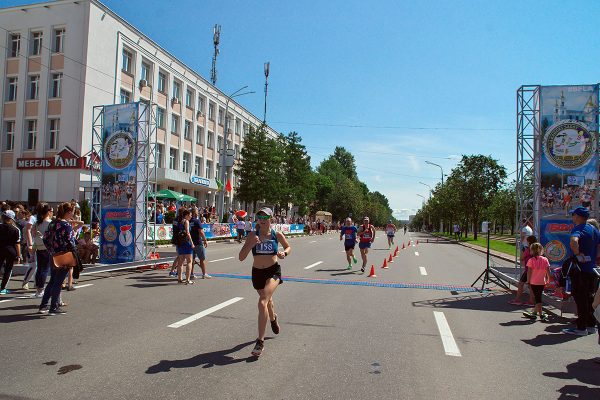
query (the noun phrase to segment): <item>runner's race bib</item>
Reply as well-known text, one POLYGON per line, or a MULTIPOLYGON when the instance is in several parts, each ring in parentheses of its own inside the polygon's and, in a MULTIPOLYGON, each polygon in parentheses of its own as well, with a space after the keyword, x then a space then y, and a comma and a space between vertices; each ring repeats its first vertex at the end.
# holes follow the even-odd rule
POLYGON ((273 241, 269 241, 267 242, 262 242, 256 245, 255 250, 256 248, 256 254, 266 254, 271 255, 275 253, 273 241))

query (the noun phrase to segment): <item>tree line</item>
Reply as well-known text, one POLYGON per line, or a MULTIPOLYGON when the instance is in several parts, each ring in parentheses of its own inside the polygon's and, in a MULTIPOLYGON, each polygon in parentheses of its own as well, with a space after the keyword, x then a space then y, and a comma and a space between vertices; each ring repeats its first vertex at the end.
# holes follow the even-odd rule
POLYGON ((516 216, 516 205, 515 182, 507 182, 506 168, 490 156, 478 155, 465 155, 448 176, 444 184, 440 183, 433 190, 430 198, 417 213, 410 224, 412 230, 418 230, 425 226, 432 230, 438 230, 442 222, 446 233, 452 233, 453 224, 459 224, 463 232, 472 231, 476 240, 481 222, 486 220, 492 222, 492 229, 503 233, 508 227, 514 235, 516 216))
POLYGON ((241 162, 236 168, 238 179, 236 190, 238 198, 255 209, 258 202, 275 205, 276 211, 287 210, 292 206, 297 206, 299 215, 313 215, 318 211, 328 211, 332 213, 334 221, 342 220, 349 216, 358 221, 365 215, 369 216, 372 224, 382 226, 390 219, 398 223, 392 216, 392 210, 385 195, 377 191, 371 192, 365 183, 358 179, 354 155, 342 147, 336 147, 333 153, 319 164, 314 171, 311 166, 311 159, 302 143, 302 137, 296 132, 271 138, 267 133, 265 125, 250 129, 244 140, 244 146, 241 151, 241 162))

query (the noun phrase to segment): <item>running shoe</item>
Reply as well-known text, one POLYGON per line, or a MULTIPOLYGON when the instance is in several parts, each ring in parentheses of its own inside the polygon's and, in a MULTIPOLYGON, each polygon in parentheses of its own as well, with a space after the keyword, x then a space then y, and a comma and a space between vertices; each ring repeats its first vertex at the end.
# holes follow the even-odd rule
POLYGON ((202 278, 205 279, 211 279, 212 277, 211 275, 207 274, 203 274, 202 278))
POLYGON ((580 330, 575 328, 566 328, 561 330, 563 331, 561 332, 568 334, 580 336, 587 336, 588 333, 587 329, 580 330))
POLYGON ((67 291, 74 291, 76 290, 75 286, 71 285, 69 286, 67 286, 67 291))
POLYGON ((60 307, 57 308, 49 311, 48 315, 62 315, 67 314, 65 313, 67 312, 60 307))
POLYGON ((264 349, 264 340, 257 339, 256 342, 255 346, 251 353, 254 356, 259 357, 262 353, 264 349))
POLYGON ((169 276, 172 277, 177 277, 177 272, 174 270, 173 270, 169 272, 169 276))
POLYGON ((0 290, 0 295, 9 294, 10 294, 10 291, 7 289, 2 289, 4 290, 0 290))
POLYGON ((24 283, 26 284, 23 284, 21 288, 24 290, 29 290, 29 286, 28 283, 24 283))
POLYGON ((190 280, 195 280, 196 278, 195 274, 192 273, 190 276, 190 280))
POLYGON ((545 313, 542 313, 541 317, 540 315, 540 320, 543 322, 549 322, 549 315, 545 313))
POLYGON ((44 291, 43 289, 37 289, 36 293, 34 295, 35 298, 39 298, 43 297, 44 291))
POLYGON ((275 315, 275 320, 271 321, 270 322, 273 333, 277 335, 280 331, 280 327, 277 320, 277 315, 275 315))
POLYGON ((596 327, 587 327, 587 330, 588 334, 595 334, 596 332, 596 327))
POLYGON ((361 273, 364 273, 365 271, 365 266, 361 267, 361 273))
POLYGON ((350 264, 347 266, 347 270, 352 270, 352 266, 350 264))
POLYGON ((186 285, 190 285, 194 284, 194 281, 192 280, 186 280, 185 283, 186 285))
POLYGON ((357 262, 357 258, 354 256, 352 257, 353 259, 354 264, 358 263, 357 262))
POLYGON ((522 313, 523 315, 524 316, 533 320, 536 320, 537 316, 538 315, 534 312, 536 311, 526 311, 522 313))
POLYGON ((45 307, 40 307, 38 311, 38 314, 48 314, 49 310, 48 311, 48 307, 44 306, 45 307))

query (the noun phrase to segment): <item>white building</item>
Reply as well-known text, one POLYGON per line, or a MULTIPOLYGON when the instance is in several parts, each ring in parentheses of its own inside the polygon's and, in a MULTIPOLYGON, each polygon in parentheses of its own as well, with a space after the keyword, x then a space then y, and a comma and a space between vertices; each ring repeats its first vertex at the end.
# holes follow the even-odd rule
MULTIPOLYGON (((0 10, 0 92, 3 96, 0 108, 2 127, 0 142, 0 198, 35 203, 39 200, 53 202, 90 197, 90 175, 83 158, 91 152, 93 106, 138 101, 152 102, 158 104, 157 117, 158 189, 170 188, 196 197, 201 205, 215 205, 216 180, 219 172, 219 156, 224 130, 226 95, 97 0, 62 0, 0 10)), ((229 124, 228 147, 239 157, 244 135, 251 125, 259 125, 261 120, 232 100, 229 104, 229 124)), ((232 205, 233 195, 226 196, 226 205, 232 205)), ((236 186, 237 177, 233 176, 232 185, 236 186)))

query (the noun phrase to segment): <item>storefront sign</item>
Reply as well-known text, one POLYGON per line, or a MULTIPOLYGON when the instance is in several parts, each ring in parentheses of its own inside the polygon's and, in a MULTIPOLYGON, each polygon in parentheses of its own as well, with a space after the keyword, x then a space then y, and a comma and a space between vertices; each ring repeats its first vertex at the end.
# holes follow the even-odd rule
POLYGON ((207 187, 211 186, 210 185, 210 180, 205 178, 200 177, 195 175, 191 175, 190 178, 190 182, 193 184, 199 185, 207 187))
POLYGON ((81 157, 68 147, 65 147, 53 157, 39 158, 17 158, 17 169, 84 169, 86 166, 86 157, 81 157))

